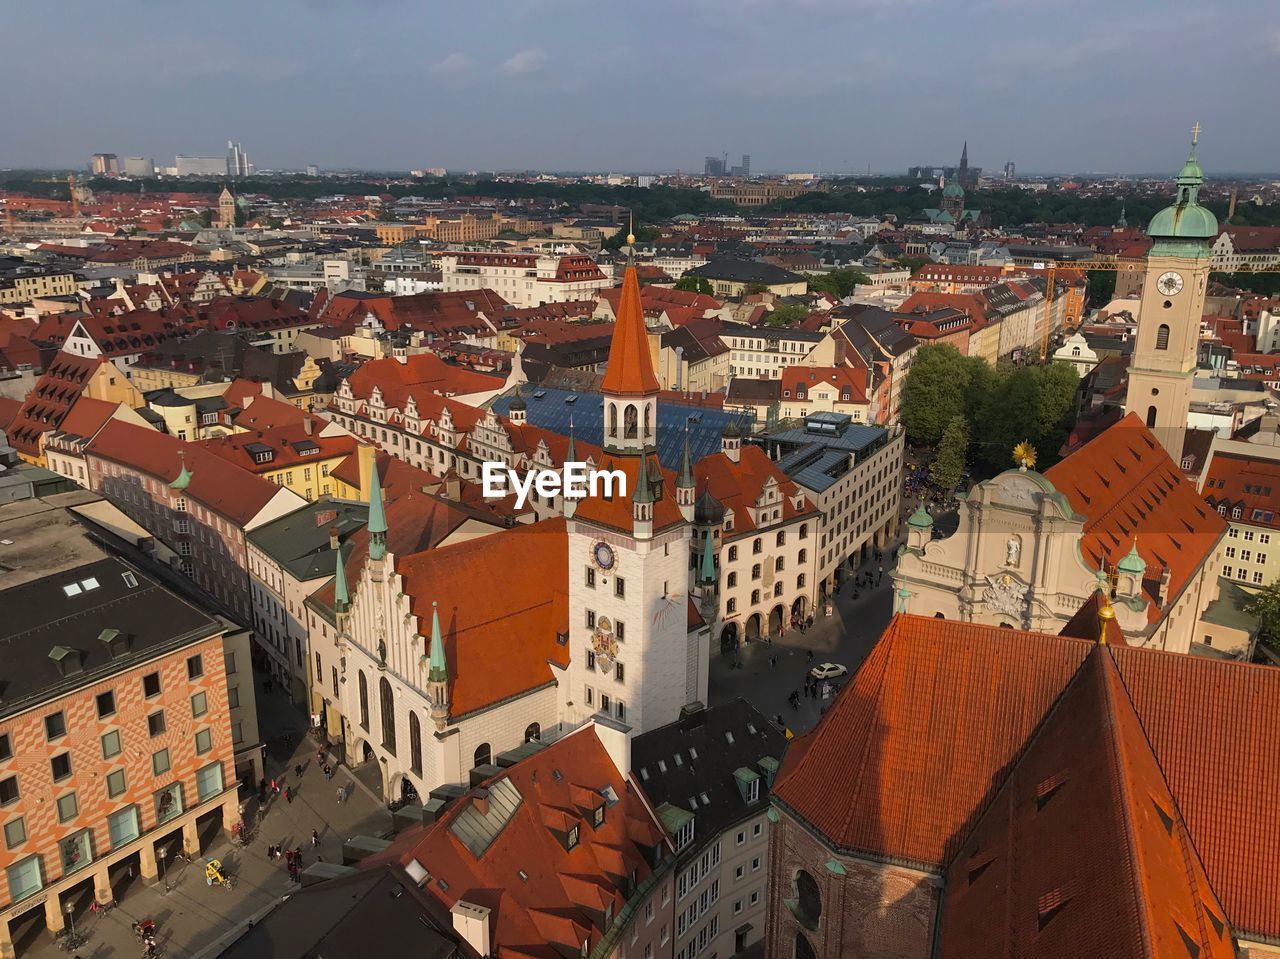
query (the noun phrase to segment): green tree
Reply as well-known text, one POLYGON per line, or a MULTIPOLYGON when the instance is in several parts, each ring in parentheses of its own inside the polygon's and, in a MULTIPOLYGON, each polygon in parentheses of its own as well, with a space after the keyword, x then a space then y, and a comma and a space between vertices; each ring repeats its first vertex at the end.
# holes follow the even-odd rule
POLYGON ((774 308, 765 318, 766 325, 773 327, 784 327, 791 326, 801 321, 808 315, 808 311, 803 307, 795 304, 784 304, 774 308))
POLYGON ((827 293, 840 299, 852 296, 858 284, 870 284, 870 278, 863 272, 849 268, 842 268, 811 276, 808 282, 808 288, 810 292, 819 293, 827 293))
POLYGON ((964 472, 969 443, 970 426, 963 415, 955 415, 947 425, 937 449, 936 455, 930 469, 933 482, 945 491, 953 491, 959 484, 964 472))
MULTIPOLYGON (((634 227, 637 245, 653 242, 660 238, 660 230, 656 227, 638 223, 634 227)), ((616 251, 621 249, 626 245, 627 227, 623 227, 612 236, 604 240, 602 244, 602 248, 616 251)))
POLYGON ((948 344, 932 344, 918 348, 902 391, 902 419, 909 439, 916 444, 937 444, 952 419, 965 413, 970 366, 960 352, 948 344))
POLYGON ((1244 610, 1251 615, 1258 617, 1260 621, 1260 639, 1273 649, 1280 651, 1280 579, 1268 585, 1258 593, 1245 605, 1244 610))
POLYGON ((699 276, 690 274, 686 274, 674 284, 674 289, 694 293, 709 295, 713 295, 713 289, 711 284, 706 278, 699 276))
POLYGON ((1087 297, 1088 303, 1096 307, 1103 307, 1113 298, 1116 285, 1116 272, 1109 270, 1092 270, 1087 273, 1087 297))
POLYGON ((746 284, 744 291, 744 295, 753 295, 766 292, 768 288, 766 284, 756 282, 746 284))

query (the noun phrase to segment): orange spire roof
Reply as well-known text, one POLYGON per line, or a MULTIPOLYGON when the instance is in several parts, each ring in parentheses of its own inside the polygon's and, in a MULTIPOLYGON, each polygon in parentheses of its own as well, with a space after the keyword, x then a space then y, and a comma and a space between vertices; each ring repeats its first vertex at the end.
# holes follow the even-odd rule
POLYGON ((636 270, 633 265, 627 265, 606 370, 601 386, 602 393, 620 395, 641 395, 659 392, 660 386, 653 369, 636 270))

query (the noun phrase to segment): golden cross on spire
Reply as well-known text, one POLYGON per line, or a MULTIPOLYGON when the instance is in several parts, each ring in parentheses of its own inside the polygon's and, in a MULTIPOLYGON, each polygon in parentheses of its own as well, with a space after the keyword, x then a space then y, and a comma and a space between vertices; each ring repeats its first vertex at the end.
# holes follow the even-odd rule
POLYGON ((1193 136, 1192 142, 1194 146, 1198 141, 1198 136, 1201 129, 1201 124, 1197 121, 1193 126, 1192 130, 1193 136))

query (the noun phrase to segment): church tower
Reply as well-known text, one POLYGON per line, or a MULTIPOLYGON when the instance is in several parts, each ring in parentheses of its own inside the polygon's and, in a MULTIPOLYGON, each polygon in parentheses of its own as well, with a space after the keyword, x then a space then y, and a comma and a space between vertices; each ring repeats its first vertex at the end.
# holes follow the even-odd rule
POLYGON ((675 721, 686 703, 705 700, 708 662, 705 636, 689 634, 689 572, 693 485, 692 462, 677 477, 663 470, 656 453, 659 383, 653 369, 635 267, 627 266, 608 361, 601 388, 604 410, 604 457, 597 469, 622 472, 626 478, 625 495, 591 496, 578 500, 575 510, 566 511, 568 526, 570 664, 562 695, 565 722, 573 723, 604 715, 636 734, 675 721))
POLYGON ((230 229, 235 227, 236 215, 236 200, 229 187, 225 185, 218 199, 218 220, 216 225, 221 228, 230 229))
POLYGON ((1181 460, 1198 348, 1199 334, 1212 258, 1212 245, 1218 231, 1214 214, 1198 204, 1198 191, 1205 178, 1196 156, 1199 127, 1195 126, 1189 156, 1178 175, 1175 203, 1156 214, 1147 230, 1154 242, 1147 259, 1134 351, 1130 365, 1125 409, 1142 419, 1176 463, 1181 460))

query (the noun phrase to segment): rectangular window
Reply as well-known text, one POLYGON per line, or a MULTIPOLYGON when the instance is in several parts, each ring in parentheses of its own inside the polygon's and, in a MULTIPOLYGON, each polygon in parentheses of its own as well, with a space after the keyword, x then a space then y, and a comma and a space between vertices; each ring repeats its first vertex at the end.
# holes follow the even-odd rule
POLYGON ((65 752, 52 757, 50 763, 53 781, 57 782, 70 777, 72 772, 70 752, 65 752))
POLYGON ((97 713, 99 718, 105 718, 115 713, 116 709, 113 691, 109 690, 99 694, 96 698, 97 708, 97 713))
POLYGON ((137 839, 140 835, 139 813, 136 806, 131 806, 108 815, 107 820, 112 849, 118 849, 137 839))
POLYGON ((621 598, 625 598, 625 580, 620 577, 615 577, 615 596, 621 598))
POLYGON ((144 676, 142 681, 144 696, 147 698, 152 698, 159 695, 161 691, 160 675, 157 671, 144 676))
POLYGON ((170 768, 170 763, 169 750, 166 748, 153 753, 152 760, 153 775, 161 775, 167 772, 170 768))
POLYGON ((41 861, 39 856, 33 855, 7 868, 7 876, 10 902, 17 902, 30 896, 43 887, 41 861))
POLYGON ((615 667, 615 678, 620 683, 624 682, 624 674, 625 676, 624 665, 621 663, 617 663, 615 667))
POLYGON ((201 755, 212 751, 212 734, 210 729, 202 729, 197 732, 194 738, 196 754, 201 755))
POLYGON ((51 741, 66 734, 65 715, 60 711, 46 717, 44 721, 47 739, 51 741))
POLYGON ((8 734, 0 734, 0 761, 9 760, 12 756, 12 751, 10 739, 8 734))
POLYGON ((180 783, 174 783, 155 793, 156 816, 157 826, 181 815, 183 811, 182 787, 180 783))
POLYGON ((4 824, 4 834, 7 848, 12 849, 20 845, 26 841, 27 836, 25 828, 25 821, 21 816, 4 824))
POLYGON ((615 620, 615 633, 616 639, 620 642, 625 641, 625 624, 621 621, 615 620))
POLYGON ((8 805, 18 800, 20 794, 18 786, 18 781, 16 776, 11 776, 0 781, 0 806, 8 805))
POLYGON ((207 694, 203 691, 196 694, 191 697, 191 708, 193 717, 199 717, 204 715, 208 711, 207 702, 207 694))
POLYGON ((188 678, 192 680, 202 677, 204 673, 202 655, 198 654, 187 658, 187 666, 188 678))
POLYGON ((240 720, 232 723, 232 738, 233 744, 239 744, 244 741, 243 734, 243 724, 240 720))
POLYGON ((105 734, 101 737, 103 759, 108 759, 112 758, 121 752, 121 740, 119 731, 112 731, 105 734))
POLYGON ((584 701, 589 706, 593 705, 594 697, 594 693, 592 687, 588 686, 585 689, 584 701))
POLYGON ((600 708, 602 712, 609 713, 611 706, 611 700, 609 694, 602 693, 600 697, 600 708))
POLYGON ((214 762, 198 770, 196 776, 198 800, 202 802, 221 793, 224 788, 223 771, 222 762, 214 762))
POLYGON ((63 823, 75 818, 79 813, 78 802, 74 791, 57 798, 57 806, 59 821, 63 823))
POLYGON ((155 737, 164 733, 166 728, 165 718, 163 709, 148 715, 147 720, 149 733, 151 737, 155 737))
POLYGON ((620 720, 625 721, 626 715, 626 708, 624 702, 619 700, 615 703, 616 709, 616 717, 620 720))
POLYGON ((224 661, 225 671, 227 675, 234 675, 236 672, 236 666, 235 653, 232 651, 228 651, 224 653, 224 661))
POLYGON ((596 571, 594 567, 587 566, 586 569, 585 583, 588 588, 595 588, 596 582, 596 571))
POLYGON ((126 777, 124 769, 119 769, 108 774, 106 778, 107 790, 109 798, 115 798, 125 792, 126 788, 126 777))

